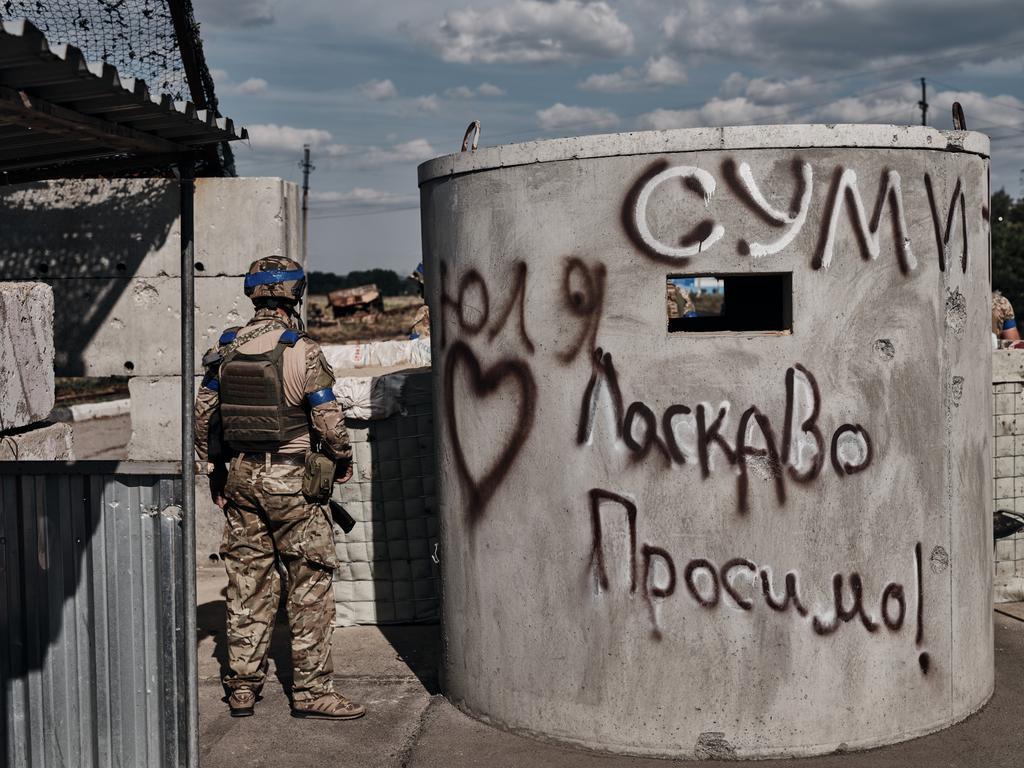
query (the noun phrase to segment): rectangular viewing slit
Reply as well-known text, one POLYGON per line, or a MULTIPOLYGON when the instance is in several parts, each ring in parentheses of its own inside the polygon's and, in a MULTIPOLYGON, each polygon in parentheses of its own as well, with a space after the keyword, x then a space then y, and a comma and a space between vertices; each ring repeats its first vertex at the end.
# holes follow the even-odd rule
POLYGON ((667 302, 667 324, 669 332, 712 333, 717 332, 764 332, 787 333, 792 331, 792 273, 703 274, 668 275, 666 280, 667 302))

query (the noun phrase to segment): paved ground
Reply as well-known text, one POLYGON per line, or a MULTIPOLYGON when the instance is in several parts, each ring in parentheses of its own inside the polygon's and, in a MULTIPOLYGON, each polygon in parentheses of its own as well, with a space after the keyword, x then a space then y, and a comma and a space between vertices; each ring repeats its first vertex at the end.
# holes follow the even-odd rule
POLYGON ((129 414, 107 418, 94 419, 72 423, 74 452, 77 459, 127 459, 127 443, 131 436, 131 423, 129 414))
MULTIPOLYGON (((276 768, 317 768, 349 766, 419 768, 511 768, 545 766, 560 768, 657 768, 716 765, 721 763, 621 758, 575 750, 500 731, 464 716, 437 693, 436 660, 438 645, 438 626, 358 627, 335 630, 334 649, 338 689, 370 707, 366 718, 346 723, 294 720, 288 714, 289 667, 286 630, 279 625, 272 648, 271 674, 254 718, 229 718, 219 677, 224 654, 223 573, 218 569, 203 569, 199 582, 199 649, 201 745, 203 768, 235 768, 245 766, 276 768)), ((772 768, 1018 768, 1024 765, 1024 622, 1001 613, 995 614, 997 685, 993 700, 981 713, 942 733, 887 748, 862 753, 766 763, 772 768)))

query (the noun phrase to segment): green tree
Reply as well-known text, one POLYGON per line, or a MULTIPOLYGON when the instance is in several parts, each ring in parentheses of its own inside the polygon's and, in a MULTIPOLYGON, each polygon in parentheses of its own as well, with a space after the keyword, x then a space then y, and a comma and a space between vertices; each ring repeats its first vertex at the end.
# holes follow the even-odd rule
POLYGON ((993 288, 1001 291, 1011 303, 1020 317, 1024 311, 1024 199, 1013 200, 1003 189, 992 195, 990 219, 992 238, 992 282, 993 288))

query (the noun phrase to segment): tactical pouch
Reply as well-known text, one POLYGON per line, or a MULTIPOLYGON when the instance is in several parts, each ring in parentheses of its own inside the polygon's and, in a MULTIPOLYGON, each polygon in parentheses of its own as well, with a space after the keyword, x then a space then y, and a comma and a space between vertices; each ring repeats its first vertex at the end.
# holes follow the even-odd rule
POLYGON ((302 486, 303 495, 311 502, 325 505, 330 499, 332 491, 335 468, 335 461, 324 454, 315 451, 311 451, 306 455, 302 486))

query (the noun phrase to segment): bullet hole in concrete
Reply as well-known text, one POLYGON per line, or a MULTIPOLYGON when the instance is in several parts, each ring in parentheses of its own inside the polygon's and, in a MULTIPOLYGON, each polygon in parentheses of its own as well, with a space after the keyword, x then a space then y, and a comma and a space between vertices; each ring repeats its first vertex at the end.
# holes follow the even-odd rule
POLYGON ((209 560, 212 562, 218 562, 221 560, 220 559, 217 553, 210 553, 209 556, 209 560))
POLYGON ((893 359, 895 355, 895 348, 891 340, 882 338, 874 341, 873 348, 882 360, 888 361, 893 359))
POLYGON ((951 391, 953 406, 959 407, 963 394, 964 376, 952 376, 951 391))
POLYGON ((122 273, 127 271, 127 265, 123 262, 118 262, 115 266, 116 272, 122 273))
POLYGON ((946 326, 951 329, 957 338, 961 338, 963 335, 967 318, 966 300, 964 294, 958 289, 951 291, 947 289, 945 305, 946 326))
POLYGON ((923 673, 926 675, 928 674, 930 667, 930 655, 926 652, 924 652, 919 655, 919 665, 923 673))
POLYGON ((942 546, 936 546, 932 551, 929 560, 931 569, 933 573, 938 574, 942 573, 949 567, 950 561, 948 552, 942 546))
POLYGON ((37 271, 42 274, 48 273, 49 269, 49 265, 45 263, 38 263, 36 266, 37 271))
POLYGON ((205 270, 205 265, 201 262, 197 261, 196 263, 195 261, 195 270, 201 272, 205 270))
POLYGON ((129 360, 130 361, 125 361, 124 366, 125 370, 129 371, 133 371, 134 369, 134 364, 133 362, 129 360))

